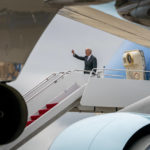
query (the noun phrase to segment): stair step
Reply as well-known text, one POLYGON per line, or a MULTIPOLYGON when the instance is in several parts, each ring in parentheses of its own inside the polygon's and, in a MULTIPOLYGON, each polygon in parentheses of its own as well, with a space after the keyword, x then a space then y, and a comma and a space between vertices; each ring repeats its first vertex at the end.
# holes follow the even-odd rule
POLYGON ((34 120, 30 121, 27 121, 26 127, 30 125, 33 121, 34 120))
POLYGON ((31 121, 28 121, 26 125, 26 126, 30 125, 33 121, 38 119, 40 116, 44 114, 52 108, 58 104, 59 103, 54 103, 52 104, 48 104, 46 105, 47 109, 42 109, 38 111, 39 113, 39 115, 34 115, 30 117, 31 119, 31 121))
POLYGON ((41 109, 40 111, 39 109, 39 114, 42 115, 48 111, 50 109, 41 109))
POLYGON ((54 103, 52 104, 48 104, 45 106, 49 109, 50 109, 57 105, 59 103, 54 103))
POLYGON ((31 117, 32 122, 33 121, 39 118, 41 115, 34 115, 32 116, 31 117))

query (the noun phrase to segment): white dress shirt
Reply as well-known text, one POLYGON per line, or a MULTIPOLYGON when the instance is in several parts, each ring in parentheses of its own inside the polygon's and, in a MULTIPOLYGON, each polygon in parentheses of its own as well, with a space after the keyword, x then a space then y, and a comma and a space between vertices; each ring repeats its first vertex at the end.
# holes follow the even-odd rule
POLYGON ((89 62, 89 60, 91 56, 92 55, 88 56, 87 62, 88 60, 89 62))

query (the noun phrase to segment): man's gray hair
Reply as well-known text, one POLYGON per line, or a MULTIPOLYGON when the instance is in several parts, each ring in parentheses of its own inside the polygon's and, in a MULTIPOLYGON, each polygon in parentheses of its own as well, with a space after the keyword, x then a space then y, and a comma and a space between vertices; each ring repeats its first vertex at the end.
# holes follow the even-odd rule
POLYGON ((88 50, 92 53, 92 49, 88 48, 85 49, 88 50))

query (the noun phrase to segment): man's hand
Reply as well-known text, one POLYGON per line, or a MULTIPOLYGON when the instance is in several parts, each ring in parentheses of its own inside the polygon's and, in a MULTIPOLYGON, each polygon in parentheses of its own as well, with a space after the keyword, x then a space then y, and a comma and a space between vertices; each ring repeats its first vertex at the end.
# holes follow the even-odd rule
POLYGON ((73 49, 72 52, 73 56, 75 53, 75 51, 73 49))

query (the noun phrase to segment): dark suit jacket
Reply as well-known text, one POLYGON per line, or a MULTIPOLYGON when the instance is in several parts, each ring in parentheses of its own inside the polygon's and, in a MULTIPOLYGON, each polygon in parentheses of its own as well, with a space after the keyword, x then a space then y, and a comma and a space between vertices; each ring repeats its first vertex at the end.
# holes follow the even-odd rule
MULTIPOLYGON (((85 57, 79 56, 76 54, 73 55, 73 56, 78 59, 82 60, 86 63, 85 64, 84 70, 86 70, 90 71, 94 68, 97 68, 97 61, 96 56, 95 58, 92 54, 89 60, 87 60, 88 58, 88 56, 83 56, 85 57)), ((89 73, 85 71, 83 72, 85 73, 89 73)), ((93 71, 96 72, 96 70, 93 71)))

